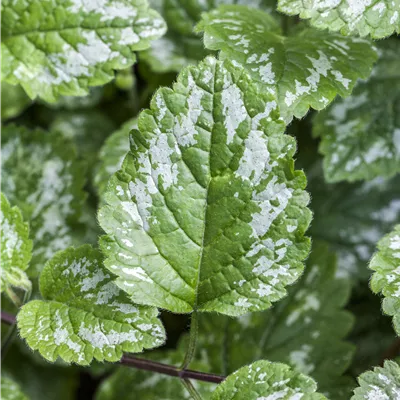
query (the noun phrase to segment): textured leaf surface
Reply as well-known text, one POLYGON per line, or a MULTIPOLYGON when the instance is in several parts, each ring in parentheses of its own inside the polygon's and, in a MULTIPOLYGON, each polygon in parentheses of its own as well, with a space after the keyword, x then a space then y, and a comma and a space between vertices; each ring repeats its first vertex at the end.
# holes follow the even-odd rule
POLYGON ((19 86, 14 86, 9 84, 5 82, 1 82, 1 96, 3 100, 1 103, 1 118, 2 120, 15 117, 19 115, 31 102, 31 101, 23 89, 19 86))
POLYGON ((22 391, 18 384, 16 383, 11 379, 7 377, 3 376, 1 376, 1 398, 4 400, 28 400, 28 399, 22 391))
POLYGON ((137 118, 133 118, 125 123, 121 128, 111 134, 106 140, 99 153, 99 161, 94 179, 94 183, 101 195, 105 190, 110 177, 121 168, 124 158, 129 151, 130 148, 129 143, 129 135, 131 130, 137 127, 137 118))
POLYGON ((367 280, 370 276, 370 272, 367 267, 370 259, 376 248, 376 244, 384 235, 392 230, 394 224, 400 220, 400 178, 396 177, 389 180, 378 178, 368 182, 353 184, 344 183, 336 184, 327 184, 321 175, 321 166, 316 162, 312 168, 306 168, 306 172, 309 177, 309 187, 311 194, 311 209, 315 212, 311 232, 314 239, 325 240, 338 255, 338 275, 350 277, 355 280, 367 280))
POLYGON ((167 34, 161 38, 154 41, 149 49, 144 51, 140 55, 140 59, 146 61, 154 71, 160 73, 171 72, 178 72, 184 67, 190 64, 195 65, 209 53, 204 47, 202 39, 197 35, 193 34, 193 29, 196 23, 200 20, 202 12, 211 10, 221 4, 227 4, 244 3, 257 9, 267 10, 271 13, 275 8, 275 2, 271 0, 210 0, 206 1, 196 0, 187 1, 181 0, 150 0, 150 5, 156 9, 163 17, 166 21, 168 28, 167 34))
POLYGON ((276 94, 283 119, 289 123, 293 117, 302 118, 311 107, 319 111, 327 106, 337 94, 344 97, 349 95, 358 78, 367 77, 377 56, 371 45, 368 41, 310 29, 306 29, 288 37, 281 36, 279 27, 271 16, 260 11, 256 13, 248 7, 238 6, 223 6, 203 16, 196 30, 204 30, 204 42, 206 47, 213 50, 221 50, 221 59, 227 58, 244 65, 253 78, 268 90, 276 94))
POLYGON ((84 170, 81 164, 76 161, 76 151, 70 142, 58 135, 39 130, 30 131, 25 128, 9 125, 2 129, 1 165, 2 169, 2 190, 11 203, 19 207, 25 220, 29 222, 34 248, 29 276, 34 276, 38 274, 46 261, 58 250, 64 249, 73 243, 72 233, 74 224, 77 223, 85 196, 82 189, 84 182, 84 170))
MULTIPOLYGON (((149 371, 137 370, 123 367, 119 367, 116 372, 103 381, 96 395, 96 400, 131 400, 134 392, 136 398, 142 400, 153 400, 157 399, 170 400, 189 400, 193 398, 187 391, 178 378, 160 374, 149 371)), ((188 336, 180 340, 176 350, 158 351, 147 354, 149 359, 178 367, 182 364, 187 347, 187 342, 188 336)), ((217 385, 199 381, 191 380, 192 383, 200 394, 207 400, 217 385)), ((210 372, 210 367, 207 360, 196 360, 191 363, 191 369, 204 372, 210 372)))
POLYGON ((103 268, 101 253, 87 245, 76 249, 71 248, 56 255, 45 267, 40 277, 40 289, 44 300, 34 300, 23 306, 18 316, 18 326, 21 336, 33 350, 38 350, 46 360, 55 361, 58 356, 67 362, 73 362, 83 365, 89 364, 94 358, 100 361, 118 361, 124 352, 140 352, 145 348, 157 347, 163 343, 165 335, 161 322, 157 319, 158 312, 154 308, 133 305, 122 291, 117 288, 113 282, 113 277, 103 268))
POLYGON ((180 75, 173 89, 162 89, 157 92, 148 111, 144 111, 139 118, 139 130, 133 133, 131 151, 125 159, 121 170, 112 178, 106 197, 108 204, 99 211, 99 222, 108 235, 102 240, 101 247, 107 256, 106 267, 118 275, 117 284, 131 295, 134 302, 157 306, 175 312, 190 312, 194 309, 220 312, 231 315, 239 315, 249 311, 265 309, 285 294, 284 287, 297 279, 303 269, 302 261, 309 252, 309 241, 303 235, 310 221, 310 212, 306 207, 310 198, 304 189, 306 183, 303 173, 293 169, 294 139, 283 133, 283 124, 276 120, 276 101, 269 95, 261 93, 242 69, 209 57, 196 68, 187 68, 180 75))
POLYGON ((24 223, 20 210, 16 207, 11 207, 5 196, 1 193, 1 210, 0 214, 1 234, 1 292, 3 292, 9 285, 27 289, 30 289, 30 283, 24 271, 28 268, 32 253, 32 242, 29 238, 29 227, 27 223, 24 223))
POLYGON ((135 52, 149 47, 150 41, 159 37, 165 32, 165 23, 157 13, 149 8, 146 1, 138 0, 121 0, 115 1, 107 0, 89 1, 75 0, 19 0, 15 1, 5 0, 2 5, 2 76, 5 81, 12 84, 20 83, 31 98, 39 96, 48 101, 55 101, 59 95, 86 95, 90 86, 101 85, 111 80, 114 76, 113 70, 126 68, 135 62, 135 52))
POLYGON ((400 390, 400 367, 396 362, 387 360, 384 364, 384 367, 375 367, 373 371, 368 371, 362 374, 358 379, 359 383, 359 387, 354 390, 354 395, 350 400, 396 400, 399 398, 400 390))
POLYGON ((328 250, 326 245, 314 243, 314 247, 301 280, 290 289, 287 297, 270 310, 259 313, 248 314, 236 319, 205 315, 199 321, 199 346, 198 357, 205 352, 215 373, 223 374, 230 373, 244 365, 266 357, 271 361, 281 361, 291 366, 297 371, 311 376, 317 381, 319 390, 324 393, 332 400, 349 398, 354 385, 351 379, 341 377, 349 365, 354 351, 353 346, 342 339, 351 331, 353 317, 342 309, 346 304, 350 293, 350 281, 335 276, 336 270, 335 256, 328 250))
POLYGON ((371 260, 369 268, 376 272, 372 275, 371 286, 372 290, 376 293, 380 292, 384 295, 383 306, 384 312, 394 317, 393 321, 396 332, 400 336, 400 225, 397 225, 392 232, 385 236, 378 244, 378 251, 371 260))
POLYGON ((351 96, 346 99, 339 99, 329 108, 316 116, 314 126, 313 133, 322 137, 320 152, 325 156, 324 163, 324 171, 326 179, 330 181, 365 179, 369 180, 378 176, 390 177, 400 171, 400 73, 398 68, 400 61, 400 44, 398 40, 394 39, 379 43, 379 60, 369 80, 358 84, 351 96))
POLYGON ((396 32, 400 32, 400 0, 361 0, 357 1, 347 0, 325 0, 327 1, 313 0, 306 1, 300 0, 278 0, 278 8, 280 11, 290 15, 298 15, 302 18, 310 19, 313 26, 320 29, 329 29, 333 31, 340 31, 344 34, 357 34, 361 36, 371 35, 374 38, 382 38, 390 35, 396 32))
POLYGON ((311 378, 293 371, 287 365, 279 363, 273 363, 262 360, 254 363, 248 366, 243 367, 234 373, 227 377, 227 379, 219 385, 211 397, 211 400, 249 400, 272 399, 279 399, 288 400, 292 399, 313 400, 320 400, 327 399, 322 395, 316 392, 316 384, 311 378))

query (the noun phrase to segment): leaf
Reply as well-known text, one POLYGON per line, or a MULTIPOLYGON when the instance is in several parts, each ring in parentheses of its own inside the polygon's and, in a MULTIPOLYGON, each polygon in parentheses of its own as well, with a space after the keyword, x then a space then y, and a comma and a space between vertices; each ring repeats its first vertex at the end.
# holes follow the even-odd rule
POLYGON ((1 193, 1 211, 0 215, 1 229, 1 292, 5 291, 8 286, 13 286, 29 290, 31 286, 29 279, 24 271, 28 268, 32 253, 32 242, 29 238, 29 227, 27 223, 24 223, 20 210, 16 207, 11 207, 5 196, 1 193))
POLYGON ((354 396, 352 396, 351 400, 376 400, 380 399, 385 400, 397 400, 400 392, 400 367, 396 362, 387 360, 384 364, 384 367, 375 367, 372 371, 368 371, 362 374, 358 379, 360 387, 356 388, 354 391, 354 396))
POLYGON ((266 13, 254 11, 244 6, 222 6, 215 10, 203 15, 202 19, 196 28, 197 31, 204 31, 204 42, 206 47, 212 50, 221 50, 220 58, 232 60, 243 65, 254 79, 270 92, 275 93, 278 99, 282 118, 288 123, 295 117, 302 118, 311 107, 319 111, 327 106, 337 94, 345 98, 350 94, 358 78, 366 78, 370 73, 372 65, 377 56, 370 42, 357 38, 346 38, 339 34, 332 34, 306 28, 293 36, 283 37, 274 19, 266 13))
POLYGON ((297 371, 311 376, 317 381, 320 391, 326 394, 331 400, 348 398, 354 386, 352 381, 342 376, 350 364, 354 350, 351 344, 342 340, 352 328, 353 316, 342 308, 347 304, 350 293, 350 281, 336 276, 336 257, 328 249, 326 244, 315 243, 302 279, 288 290, 288 296, 271 309, 260 313, 248 314, 236 319, 205 315, 199 320, 199 347, 198 356, 205 352, 213 368, 213 372, 221 374, 231 373, 242 366, 267 357, 271 361, 284 362, 297 371))
POLYGON ((109 117, 98 110, 93 110, 67 111, 57 113, 55 118, 49 128, 53 132, 61 135, 75 143, 79 157, 88 167, 90 175, 92 175, 92 171, 97 161, 98 153, 104 141, 114 129, 114 123, 109 117))
POLYGON ((141 113, 138 123, 139 129, 132 134, 133 143, 121 169, 111 180, 105 198, 108 204, 99 210, 99 223, 108 235, 101 240, 101 247, 107 258, 104 265, 118 276, 117 285, 127 292, 136 303, 152 305, 179 313, 195 310, 220 312, 231 316, 264 309, 285 295, 285 286, 296 281, 303 269, 302 261, 309 252, 309 240, 303 237, 312 213, 306 208, 309 198, 304 189, 306 183, 304 173, 293 168, 294 139, 283 133, 283 126, 275 112, 276 102, 270 95, 260 92, 242 69, 209 57, 198 66, 183 70, 172 90, 164 88, 156 92, 150 109, 141 113))
POLYGON ((397 225, 392 232, 381 239, 378 244, 378 251, 372 258, 369 266, 374 272, 371 281, 371 290, 376 293, 382 292, 384 297, 383 304, 383 311, 387 314, 393 316, 394 327, 398 336, 400 336, 400 276, 400 225, 397 225))
POLYGON ((272 399, 295 400, 293 399, 312 400, 320 400, 327 399, 322 394, 316 393, 316 384, 312 379, 304 375, 292 371, 289 366, 279 363, 273 363, 263 360, 241 368, 239 370, 227 377, 225 381, 220 384, 211 396, 211 400, 249 400, 272 399))
POLYGON ((7 101, 1 101, 1 119, 3 120, 16 117, 24 111, 29 105, 31 101, 23 89, 19 86, 14 86, 9 84, 5 82, 1 82, 1 96, 3 99, 7 99, 7 101))
POLYGON ((133 305, 123 293, 112 283, 113 277, 108 274, 102 265, 102 258, 100 252, 86 245, 76 249, 71 248, 56 254, 43 270, 40 279, 40 289, 44 300, 34 300, 23 306, 17 317, 19 331, 21 336, 33 350, 38 350, 45 359, 53 362, 59 357, 65 361, 85 365, 89 364, 93 359, 112 362, 120 360, 123 352, 140 352, 144 349, 156 347, 164 343, 165 335, 161 322, 157 317, 158 311, 154 308, 133 305))
POLYGON ((326 183, 321 175, 321 165, 317 162, 311 167, 306 169, 306 173, 309 178, 309 188, 311 195, 311 208, 314 212, 313 224, 310 230, 313 238, 328 242, 332 250, 338 254, 338 275, 350 278, 354 281, 365 280, 369 279, 370 275, 367 265, 375 249, 376 244, 381 237, 392 229, 393 225, 400 220, 400 177, 395 177, 389 180, 378 178, 368 182, 353 184, 344 183, 332 185, 326 183))
POLYGON ((7 377, 3 376, 3 374, 2 373, 1 380, 1 398, 4 400, 28 400, 28 399, 22 391, 20 387, 11 379, 7 377))
MULTIPOLYGON (((216 7, 220 4, 231 4, 240 3, 242 0, 208 0, 207 2, 199 0, 181 1, 183 0, 150 0, 150 5, 156 9, 166 21, 168 28, 167 34, 151 43, 151 47, 140 54, 140 59, 148 63, 154 72, 160 73, 173 72, 180 72, 181 69, 189 65, 195 65, 210 53, 204 47, 203 42, 200 37, 193 33, 194 26, 200 20, 202 12, 208 11, 216 7)), ((253 0, 249 1, 245 1, 248 5, 257 9, 261 9, 266 10, 272 13, 275 9, 276 3, 272 0, 253 0)), ((276 12, 275 17, 279 16, 276 12)))
POLYGON ((322 136, 320 151, 324 156, 324 171, 326 179, 331 182, 343 180, 353 181, 360 179, 370 180, 378 176, 390 177, 400 171, 400 120, 398 116, 400 112, 400 75, 398 71, 400 48, 396 39, 380 42, 378 49, 380 56, 379 60, 370 79, 357 85, 352 95, 346 99, 339 99, 329 108, 316 116, 314 121, 313 132, 316 136, 322 136))
MULTIPOLYGON (((135 393, 135 398, 142 400, 167 399, 175 400, 192 399, 191 395, 187 391, 178 378, 166 375, 143 370, 137 370, 119 366, 115 373, 114 373, 103 381, 96 394, 96 400, 132 400, 132 393, 135 393)), ((179 367, 184 359, 187 346, 187 341, 188 337, 185 337, 179 341, 177 349, 169 350, 162 350, 149 353, 146 358, 173 366, 179 367)), ((215 389, 216 385, 210 383, 192 380, 192 383, 198 391, 206 400, 215 389)), ((196 371, 209 372, 209 366, 206 360, 194 360, 190 367, 196 371)))
POLYGON ((126 68, 134 63, 136 59, 134 52, 148 48, 151 41, 166 33, 165 23, 155 11, 149 8, 146 1, 136 0, 120 0, 116 1, 106 0, 93 1, 71 0, 64 1, 58 0, 44 2, 40 0, 18 1, 5 0, 2 4, 2 74, 4 81, 13 84, 20 84, 31 98, 38 96, 49 102, 53 102, 61 95, 69 95, 82 96, 87 94, 89 86, 103 85, 113 79, 115 70, 126 68))
POLYGON ((328 29, 334 31, 339 31, 343 34, 357 34, 361 36, 371 35, 371 37, 377 39, 386 37, 396 32, 400 33, 400 4, 399 0, 377 0, 355 1, 348 0, 344 1, 331 0, 327 1, 311 0, 306 2, 302 0, 278 0, 278 9, 282 12, 291 15, 299 15, 301 18, 310 19, 313 26, 319 29, 328 29))
POLYGON ((111 176, 121 168, 123 160, 128 152, 129 150, 129 134, 133 128, 137 128, 137 118, 132 118, 123 124, 120 129, 114 132, 109 136, 100 150, 99 155, 99 161, 94 179, 94 183, 100 194, 104 193, 107 186, 108 181, 111 176))
POLYGON ((57 251, 65 248, 73 243, 72 233, 78 221, 85 196, 82 189, 85 178, 85 171, 80 163, 76 161, 76 151, 73 145, 67 140, 57 135, 37 129, 32 131, 15 125, 8 125, 2 129, 1 165, 2 169, 2 190, 11 203, 19 207, 25 220, 29 222, 34 249, 29 276, 33 277, 38 275, 44 264, 57 251))

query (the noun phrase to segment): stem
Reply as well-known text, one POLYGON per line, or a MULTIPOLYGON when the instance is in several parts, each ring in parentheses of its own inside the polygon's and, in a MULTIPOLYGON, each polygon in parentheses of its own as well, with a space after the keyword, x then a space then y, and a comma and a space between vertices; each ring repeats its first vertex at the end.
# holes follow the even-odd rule
POLYGON ((183 379, 193 379, 213 383, 220 383, 226 378, 223 376, 212 374, 189 370, 183 370, 173 366, 161 363, 139 358, 129 355, 125 354, 122 358, 120 362, 123 365, 144 370, 155 372, 183 379))
POLYGON ((189 340, 188 348, 186 352, 185 356, 181 369, 184 370, 189 366, 194 356, 196 348, 198 332, 198 315, 196 311, 193 311, 191 315, 190 333, 189 340))
MULTIPOLYGON (((225 380, 225 377, 218 375, 185 369, 185 371, 174 366, 139 358, 131 355, 124 354, 119 363, 123 365, 134 368, 150 371, 183 379, 191 379, 218 384, 225 380)), ((13 324, 16 320, 15 316, 1 310, 1 321, 8 324, 13 324)))
POLYGON ((202 400, 202 398, 193 385, 188 379, 184 379, 183 381, 182 379, 182 383, 185 387, 191 396, 194 400, 202 400))

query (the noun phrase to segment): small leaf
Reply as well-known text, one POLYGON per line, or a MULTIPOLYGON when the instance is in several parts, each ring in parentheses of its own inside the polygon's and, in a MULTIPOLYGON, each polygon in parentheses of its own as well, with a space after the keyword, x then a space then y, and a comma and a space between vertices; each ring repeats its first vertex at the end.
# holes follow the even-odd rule
POLYGON ((397 362, 386 360, 383 367, 375 367, 372 371, 368 371, 360 375, 358 379, 359 383, 359 387, 354 390, 354 396, 352 396, 351 400, 398 400, 400 391, 400 367, 397 362))
POLYGON ((320 151, 324 156, 324 171, 326 179, 331 182, 343 180, 353 181, 360 179, 370 180, 378 176, 389 177, 400 172, 400 118, 400 76, 398 68, 400 61, 400 50, 399 41, 394 39, 378 43, 380 58, 369 80, 359 83, 351 96, 346 99, 338 99, 330 108, 315 116, 313 134, 322 137, 320 151))
POLYGON ((148 48, 151 41, 165 33, 165 23, 157 13, 149 8, 146 1, 136 0, 101 0, 93 2, 78 0, 59 0, 52 2, 44 2, 40 0, 18 1, 4 0, 2 4, 2 77, 8 83, 21 85, 32 99, 38 96, 52 103, 61 95, 69 95, 82 96, 88 93, 89 86, 103 85, 113 79, 115 69, 123 69, 133 64, 136 59, 134 52, 148 48))
POLYGON ((76 161, 76 151, 74 147, 68 140, 57 135, 37 129, 33 131, 14 125, 7 125, 2 131, 1 165, 2 169, 2 190, 11 203, 19 207, 25 220, 29 222, 34 248, 31 266, 28 272, 31 277, 37 276, 46 261, 57 251, 65 248, 74 243, 72 236, 73 228, 78 221, 85 196, 82 189, 85 178, 85 170, 80 163, 76 161))
POLYGON ((65 361, 85 365, 89 364, 93 359, 112 362, 120 360, 123 352, 140 352, 144 349, 160 346, 164 342, 165 334, 161 323, 157 317, 158 311, 154 308, 133 305, 124 294, 114 285, 112 276, 104 269, 100 252, 86 245, 76 249, 71 248, 58 254, 45 266, 40 277, 40 290, 44 300, 34 300, 23 306, 17 317, 20 334, 33 350, 38 350, 45 359, 54 362, 58 356, 65 361))
POLYGON ((99 222, 108 235, 101 242, 101 248, 107 256, 105 266, 118 276, 117 285, 131 295, 134 302, 157 306, 174 312, 215 311, 230 315, 265 309, 285 295, 285 287, 299 277, 303 269, 302 261, 309 252, 309 240, 303 236, 312 215, 306 207, 310 198, 304 190, 306 182, 304 174, 293 167, 294 139, 283 133, 284 128, 275 110, 277 104, 272 96, 258 91, 242 68, 235 68, 228 62, 221 62, 210 57, 197 66, 183 70, 172 90, 162 89, 155 93, 150 109, 140 114, 138 125, 140 129, 132 134, 131 152, 126 157, 121 170, 111 179, 105 198, 108 204, 99 211, 99 222))
POLYGON ((1 193, 1 211, 0 215, 1 231, 1 293, 5 290, 7 286, 13 286, 29 290, 31 286, 29 279, 24 271, 28 268, 32 253, 32 242, 29 238, 29 227, 27 223, 24 223, 20 210, 16 207, 11 207, 5 196, 1 193))
POLYGON ((394 327, 398 336, 400 336, 400 225, 397 225, 392 232, 381 239, 378 244, 378 251, 371 260, 369 267, 375 272, 372 277, 371 284, 371 289, 376 293, 382 292, 384 296, 383 305, 383 311, 389 315, 393 316, 394 327))
POLYGON ((129 150, 129 135, 132 129, 137 128, 137 118, 133 118, 123 124, 121 128, 111 134, 106 140, 99 153, 99 161, 94 179, 94 183, 100 194, 104 193, 108 182, 111 176, 121 168, 124 159, 129 150))
POLYGON ((245 66, 251 76, 267 90, 277 95, 282 118, 288 123, 293 117, 302 118, 311 107, 319 111, 327 106, 337 94, 345 98, 350 94, 358 78, 366 78, 370 73, 372 65, 378 56, 368 41, 310 29, 306 29, 288 37, 281 36, 279 27, 271 16, 260 11, 256 13, 248 7, 240 6, 223 6, 202 16, 202 20, 195 30, 204 31, 204 42, 206 47, 213 50, 221 50, 220 58, 232 60, 245 66), (351 58, 351 65, 347 62, 351 58))
POLYGON ((18 384, 16 383, 11 379, 2 375, 1 378, 1 399, 4 400, 29 400, 26 396, 22 391, 18 384))
POLYGON ((400 4, 399 0, 378 0, 356 1, 347 0, 345 1, 330 1, 310 0, 306 2, 302 0, 278 0, 278 9, 282 12, 291 15, 299 15, 300 18, 311 19, 311 24, 319 29, 328 29, 334 31, 339 31, 344 34, 357 34, 361 36, 371 35, 371 37, 378 39, 388 36, 396 32, 400 33, 400 4))
POLYGON ((234 373, 228 376, 225 381, 220 384, 211 396, 211 400, 249 400, 272 399, 293 400, 297 399, 308 400, 322 400, 327 399, 322 394, 316 393, 317 386, 313 380, 305 375, 300 374, 291 370, 289 366, 279 363, 273 363, 262 360, 254 363, 248 366, 243 367, 234 373))

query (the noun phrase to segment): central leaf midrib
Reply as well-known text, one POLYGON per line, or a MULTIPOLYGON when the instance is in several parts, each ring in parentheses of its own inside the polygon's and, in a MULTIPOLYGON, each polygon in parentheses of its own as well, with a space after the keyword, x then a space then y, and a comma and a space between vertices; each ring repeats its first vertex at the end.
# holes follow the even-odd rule
MULTIPOLYGON (((204 216, 203 221, 203 232, 201 242, 199 258, 197 270, 197 276, 195 288, 195 297, 193 306, 193 310, 196 311, 198 306, 198 298, 200 282, 201 272, 201 267, 203 263, 204 245, 205 236, 207 227, 207 213, 209 202, 208 200, 209 196, 209 189, 212 179, 211 157, 211 153, 213 141, 213 133, 215 129, 211 129, 210 138, 210 143, 208 155, 209 173, 209 179, 206 188, 206 192, 204 208, 203 213, 204 216)), ((217 62, 214 66, 213 82, 212 105, 212 110, 213 128, 215 124, 215 117, 214 113, 215 109, 214 105, 215 103, 215 97, 216 89, 215 85, 217 70, 217 62)))

